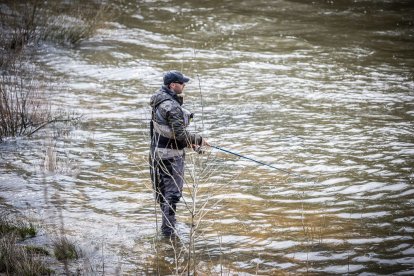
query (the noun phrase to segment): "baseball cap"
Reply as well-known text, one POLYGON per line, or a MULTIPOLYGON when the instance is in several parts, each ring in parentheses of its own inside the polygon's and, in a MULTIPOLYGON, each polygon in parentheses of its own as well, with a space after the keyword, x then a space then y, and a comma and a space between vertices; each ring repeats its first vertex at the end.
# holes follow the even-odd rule
POLYGON ((175 70, 165 72, 163 80, 164 81, 164 85, 167 85, 174 82, 186 83, 187 82, 191 79, 185 76, 180 72, 175 70))

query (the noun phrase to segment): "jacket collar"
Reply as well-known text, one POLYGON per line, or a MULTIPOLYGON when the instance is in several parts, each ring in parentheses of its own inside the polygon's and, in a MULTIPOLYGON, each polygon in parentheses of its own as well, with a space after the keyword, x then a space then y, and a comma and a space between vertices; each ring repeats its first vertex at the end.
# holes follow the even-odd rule
POLYGON ((178 96, 175 92, 169 89, 168 86, 164 85, 163 85, 160 90, 165 93, 169 95, 170 97, 176 101, 181 105, 183 104, 183 97, 178 96))

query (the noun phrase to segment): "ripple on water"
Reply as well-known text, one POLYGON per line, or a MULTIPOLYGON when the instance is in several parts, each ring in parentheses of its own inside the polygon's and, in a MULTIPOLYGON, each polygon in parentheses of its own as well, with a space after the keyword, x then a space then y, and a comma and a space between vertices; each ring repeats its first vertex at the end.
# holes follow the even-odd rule
POLYGON ((340 213, 334 214, 338 217, 346 219, 359 219, 378 218, 388 216, 392 215, 391 214, 391 212, 383 211, 379 211, 381 212, 375 212, 357 213, 340 213))
POLYGON ((383 187, 386 186, 386 183, 374 182, 366 182, 368 183, 363 183, 360 185, 355 185, 349 186, 346 188, 338 192, 338 193, 343 194, 353 194, 369 192, 378 191, 378 189, 383 187))
POLYGON ((310 269, 310 271, 318 272, 322 272, 336 274, 341 274, 354 273, 359 271, 365 268, 365 266, 364 265, 360 265, 350 264, 352 265, 347 265, 329 266, 319 269, 310 269))
MULTIPOLYGON (((48 203, 47 212, 62 210, 68 232, 87 241, 105 244, 105 254, 115 261, 107 265, 115 267, 117 258, 126 266, 148 267, 152 265, 140 256, 154 257, 153 246, 155 231, 154 201, 146 161, 148 149, 149 96, 160 86, 164 70, 179 68, 192 78, 186 89, 186 104, 198 111, 194 121, 200 131, 203 110, 204 133, 210 141, 292 172, 303 174, 304 179, 258 166, 217 151, 211 153, 217 168, 202 189, 202 200, 220 201, 202 220, 208 225, 202 229, 206 239, 199 248, 224 258, 233 267, 246 274, 311 273, 341 274, 352 273, 387 273, 385 269, 399 273, 412 272, 414 219, 410 208, 414 202, 412 159, 414 152, 412 136, 413 100, 412 59, 409 53, 410 40, 393 39, 408 28, 393 23, 393 18, 410 17, 413 11, 406 6, 398 11, 388 8, 391 1, 359 1, 350 8, 340 1, 330 3, 298 1, 225 1, 216 6, 200 1, 186 1, 184 8, 166 7, 163 2, 141 1, 140 5, 127 5, 123 15, 104 25, 94 37, 71 49, 48 46, 38 57, 45 73, 56 72, 68 86, 68 92, 58 98, 87 116, 86 121, 72 138, 64 137, 66 148, 59 144, 58 152, 67 151, 79 173, 66 179, 57 172, 33 177, 36 165, 44 156, 43 144, 34 140, 35 146, 16 147, 15 153, 0 155, 18 177, 2 174, 0 180, 3 197, 20 208, 43 208, 48 203), (375 12, 379 6, 378 20, 370 22, 360 8, 375 12), (216 191, 215 187, 237 175, 237 179, 224 189, 216 191), (203 188, 218 192, 211 196, 203 188), (360 28, 365 25, 362 41, 360 28)), ((185 204, 179 203, 179 229, 188 243, 189 234, 188 213, 183 212, 185 204)), ((123 274, 137 274, 132 267, 123 274)), ((205 256, 215 266, 216 259, 205 256)), ((51 224, 57 215, 52 212, 51 224)), ((174 259, 169 255, 166 264, 174 259)))
POLYGON ((212 199, 233 200, 244 200, 263 201, 264 199, 259 197, 247 194, 237 193, 233 193, 231 194, 227 194, 215 195, 211 197, 212 199))
POLYGON ((286 240, 280 241, 270 240, 269 243, 264 246, 265 249, 273 250, 277 251, 279 250, 283 250, 291 248, 301 243, 294 241, 290 240, 286 240))

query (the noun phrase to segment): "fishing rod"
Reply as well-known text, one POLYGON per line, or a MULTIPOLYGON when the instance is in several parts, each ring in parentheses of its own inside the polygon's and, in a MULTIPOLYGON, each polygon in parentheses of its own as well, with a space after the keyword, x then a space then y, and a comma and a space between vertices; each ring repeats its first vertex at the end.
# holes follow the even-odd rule
POLYGON ((289 171, 284 169, 278 168, 270 164, 265 163, 261 161, 256 160, 250 157, 225 149, 218 146, 210 145, 209 146, 211 147, 224 152, 243 158, 268 167, 281 171, 289 175, 293 175, 304 180, 305 181, 310 181, 314 183, 316 183, 317 182, 313 181, 310 180, 306 177, 300 174, 289 171))
MULTIPOLYGON (((237 156, 243 158, 257 163, 274 169, 284 172, 288 174, 292 174, 296 175, 296 174, 284 169, 278 168, 269 164, 256 160, 250 157, 248 157, 232 151, 219 147, 218 146, 210 145, 210 147, 211 147, 224 152, 237 156)), ((297 176, 299 176, 298 174, 297 176)))

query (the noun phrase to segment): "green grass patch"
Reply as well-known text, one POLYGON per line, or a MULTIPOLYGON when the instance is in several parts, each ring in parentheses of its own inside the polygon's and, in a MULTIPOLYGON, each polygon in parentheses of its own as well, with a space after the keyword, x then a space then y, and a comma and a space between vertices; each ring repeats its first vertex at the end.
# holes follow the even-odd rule
POLYGON ((37 232, 37 230, 33 224, 20 220, 14 220, 7 216, 3 217, 4 216, 0 217, 0 236, 3 236, 14 233, 18 235, 21 239, 24 239, 36 236, 37 232))
POLYGON ((8 234, 0 238, 0 274, 4 273, 6 275, 51 275, 52 271, 46 267, 40 256, 37 252, 32 252, 23 246, 18 245, 19 237, 14 233, 12 234, 8 234))
POLYGON ((61 237, 59 238, 53 242, 54 254, 56 258, 60 261, 77 259, 81 256, 80 251, 73 242, 69 241, 66 237, 61 237))
POLYGON ((29 245, 31 246, 26 246, 25 248, 28 253, 33 254, 41 255, 46 256, 50 256, 50 252, 47 249, 43 248, 44 247, 29 245))

